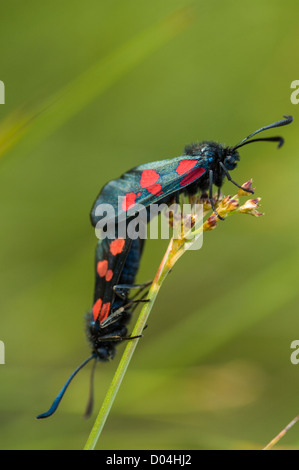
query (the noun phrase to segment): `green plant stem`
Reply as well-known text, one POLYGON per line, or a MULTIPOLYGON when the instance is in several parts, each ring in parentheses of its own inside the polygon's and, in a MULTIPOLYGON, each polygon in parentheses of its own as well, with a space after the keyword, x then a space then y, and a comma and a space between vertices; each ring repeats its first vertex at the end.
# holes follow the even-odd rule
MULTIPOLYGON (((115 374, 98 415, 85 446, 83 450, 93 450, 95 447, 110 411, 129 364, 138 342, 139 338, 129 341, 121 359, 115 374)), ((145 303, 141 311, 132 334, 132 336, 142 335, 143 329, 144 329, 149 315, 159 291, 162 284, 170 270, 172 265, 171 261, 173 245, 173 238, 171 240, 147 296, 149 302, 145 303)))

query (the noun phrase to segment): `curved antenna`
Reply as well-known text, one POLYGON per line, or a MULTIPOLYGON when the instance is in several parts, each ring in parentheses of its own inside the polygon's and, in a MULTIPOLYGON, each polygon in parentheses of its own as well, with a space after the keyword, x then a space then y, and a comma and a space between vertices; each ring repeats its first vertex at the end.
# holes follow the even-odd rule
POLYGON ((234 147, 234 150, 248 144, 253 142, 264 141, 279 142, 277 148, 279 148, 284 144, 284 140, 282 137, 276 136, 278 137, 261 138, 253 139, 249 141, 244 142, 243 144, 239 145, 236 147, 234 147))
POLYGON ((37 416, 36 419, 41 419, 46 418, 54 414, 58 407, 63 397, 65 392, 72 380, 79 371, 92 359, 96 357, 96 355, 92 354, 89 358, 84 361, 71 375, 61 390, 58 394, 48 411, 37 416))
POLYGON ((90 378, 90 390, 89 397, 84 415, 84 419, 88 419, 91 416, 93 407, 94 399, 94 375, 97 362, 96 359, 95 361, 92 368, 90 378))
POLYGON ((284 115, 284 119, 263 127, 254 132, 241 141, 240 143, 233 147, 233 150, 250 143, 258 141, 277 141, 279 142, 278 147, 282 146, 284 141, 283 138, 279 137, 266 138, 262 139, 254 139, 250 141, 249 140, 250 138, 259 133, 266 130, 273 128, 284 126, 289 124, 293 121, 293 117, 292 116, 284 115))

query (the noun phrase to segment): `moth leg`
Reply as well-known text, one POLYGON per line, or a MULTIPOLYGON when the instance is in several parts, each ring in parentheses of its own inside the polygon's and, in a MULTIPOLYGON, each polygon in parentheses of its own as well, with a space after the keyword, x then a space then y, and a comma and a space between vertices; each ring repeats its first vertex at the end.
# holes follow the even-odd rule
POLYGON ((138 292, 132 297, 134 298, 140 294, 144 288, 145 288, 152 284, 152 281, 149 281, 142 284, 131 285, 127 284, 121 284, 113 286, 113 289, 116 295, 123 299, 126 297, 125 291, 127 291, 133 289, 138 289, 138 292))
POLYGON ((98 339, 100 341, 117 341, 130 340, 140 338, 144 336, 142 335, 131 336, 125 337, 127 336, 121 336, 117 335, 113 336, 107 335, 108 336, 103 336, 98 339))
POLYGON ((114 312, 110 315, 102 322, 100 324, 100 328, 103 329, 117 321, 125 312, 131 305, 136 304, 141 302, 145 302, 143 303, 150 301, 147 299, 136 299, 138 300, 133 300, 128 302, 125 306, 121 307, 114 312))
POLYGON ((218 202, 220 200, 221 196, 221 187, 218 187, 217 198, 218 202))
POLYGON ((118 309, 113 313, 107 317, 104 321, 100 323, 100 329, 103 329, 109 326, 118 320, 125 312, 125 307, 122 307, 118 309))
POLYGON ((211 170, 209 170, 209 201, 213 210, 213 211, 217 216, 220 220, 224 220, 218 213, 215 207, 213 197, 213 171, 211 170))
POLYGON ((152 281, 147 281, 147 282, 140 284, 136 284, 132 285, 128 284, 121 284, 115 285, 113 286, 113 290, 117 293, 122 290, 141 289, 142 289, 152 284, 152 281))
MULTIPOLYGON (((153 281, 149 281, 143 284, 139 285, 140 287, 138 291, 136 293, 131 299, 132 300, 139 296, 144 290, 146 287, 151 286, 151 285, 153 281)), ((140 299, 144 299, 145 295, 150 291, 148 289, 140 298, 140 299)))
POLYGON ((254 194, 254 191, 250 189, 247 189, 241 186, 232 179, 228 171, 222 162, 220 162, 220 165, 226 176, 228 180, 229 181, 239 188, 249 193, 254 194))
POLYGON ((133 313, 138 305, 138 303, 143 303, 150 302, 150 299, 146 299, 145 297, 146 297, 149 291, 146 291, 142 296, 140 299, 133 300, 134 304, 132 309, 131 310, 132 314, 133 313))

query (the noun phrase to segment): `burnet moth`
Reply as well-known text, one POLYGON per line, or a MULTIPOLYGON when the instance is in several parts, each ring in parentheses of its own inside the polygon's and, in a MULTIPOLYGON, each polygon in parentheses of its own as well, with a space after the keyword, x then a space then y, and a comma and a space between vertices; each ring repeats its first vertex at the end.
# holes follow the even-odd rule
POLYGON ((150 283, 139 285, 134 285, 134 280, 138 270, 145 240, 139 239, 133 240, 120 238, 110 239, 106 238, 98 241, 96 252, 96 261, 95 266, 96 274, 94 300, 93 308, 86 316, 86 333, 91 347, 92 353, 71 375, 55 399, 48 411, 37 416, 37 419, 47 418, 55 413, 70 383, 80 370, 94 358, 94 364, 91 374, 90 394, 86 410, 85 417, 91 415, 93 400, 93 379, 95 366, 98 361, 107 361, 114 358, 115 346, 122 341, 136 338, 127 334, 127 325, 134 309, 139 302, 145 302, 144 296, 137 298, 150 283), (130 289, 137 289, 136 294, 129 299, 130 289))
MULTIPOLYGON (((134 206, 140 204, 146 208, 155 203, 168 203, 171 197, 184 193, 191 195, 199 191, 203 193, 208 191, 208 197, 214 212, 221 218, 217 213, 213 198, 213 185, 217 187, 219 192, 225 178, 240 189, 240 185, 231 178, 230 171, 235 169, 240 158, 238 149, 246 145, 259 141, 278 142, 278 147, 283 146, 284 140, 282 137, 251 138, 261 132, 290 124, 294 119, 290 116, 284 116, 284 119, 263 127, 252 133, 234 146, 230 147, 215 142, 207 141, 186 146, 184 154, 178 157, 149 163, 138 166, 125 173, 121 177, 106 184, 96 200, 91 213, 91 219, 94 227, 100 219, 97 213, 97 208, 108 200, 113 207, 117 217, 130 217, 135 213, 134 206), (122 197, 120 207, 118 197, 122 197)), ((243 189, 250 193, 254 193, 251 189, 243 189)))

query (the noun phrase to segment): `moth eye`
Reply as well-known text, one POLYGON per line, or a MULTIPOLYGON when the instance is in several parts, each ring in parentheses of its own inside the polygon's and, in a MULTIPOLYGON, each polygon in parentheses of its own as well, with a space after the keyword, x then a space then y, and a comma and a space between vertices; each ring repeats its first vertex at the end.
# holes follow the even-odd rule
POLYGON ((229 170, 233 170, 237 165, 236 158, 234 156, 230 155, 229 155, 225 158, 224 163, 225 167, 229 170))

